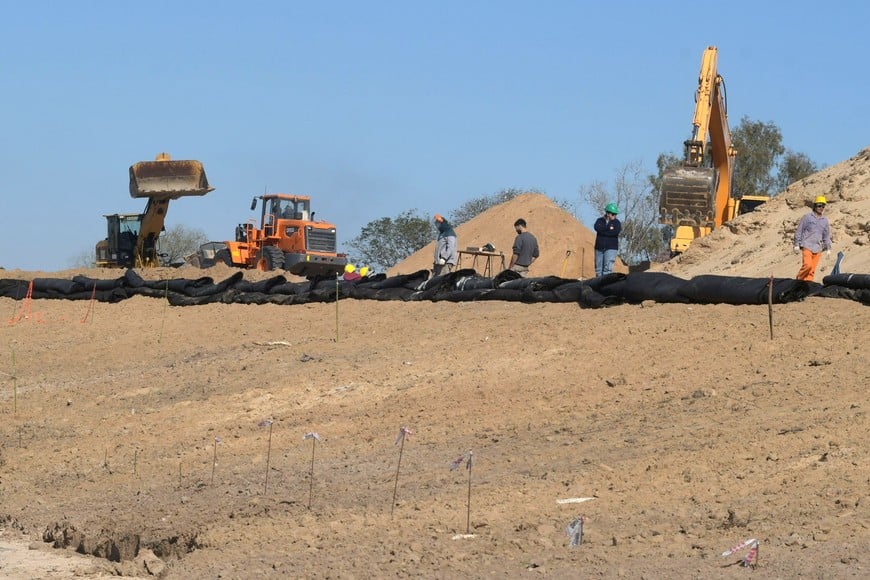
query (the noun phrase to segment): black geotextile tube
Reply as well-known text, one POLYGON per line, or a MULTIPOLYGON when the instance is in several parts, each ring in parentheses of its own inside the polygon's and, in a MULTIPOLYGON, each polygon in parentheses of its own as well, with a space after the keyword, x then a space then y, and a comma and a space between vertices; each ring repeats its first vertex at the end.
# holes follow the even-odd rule
MULTIPOLYGON (((768 303, 769 279, 721 276, 715 275, 701 275, 690 279, 681 290, 691 303, 706 304, 757 305, 768 303)), ((822 284, 793 279, 774 278, 773 285, 772 302, 778 304, 798 301, 817 293, 822 288, 822 284)))
POLYGON ((41 296, 56 297, 63 297, 67 295, 88 290, 87 288, 71 280, 63 279, 33 278, 32 282, 33 298, 36 298, 38 293, 41 296))
POLYGON ((581 294, 578 303, 582 308, 600 308, 609 306, 613 306, 625 303, 625 299, 619 296, 606 296, 596 291, 589 285, 584 284, 581 290, 581 294))
POLYGON ((822 287, 816 295, 817 296, 829 298, 840 298, 847 299, 859 302, 865 305, 870 305, 870 289, 854 289, 843 286, 828 285, 822 287))
POLYGON ((96 289, 96 291, 105 291, 124 286, 126 285, 126 279, 122 277, 107 280, 90 278, 82 275, 77 275, 72 278, 72 280, 87 289, 96 289))
POLYGON ((833 274, 824 277, 822 282, 826 286, 841 286, 853 289, 870 289, 870 275, 866 274, 833 274))
POLYGON ((404 287, 416 290, 419 285, 427 280, 429 276, 429 270, 420 270, 411 274, 403 275, 399 275, 370 283, 366 283, 367 287, 374 289, 382 289, 404 287))
POLYGON ((6 279, 2 279, 0 282, 0 296, 20 300, 24 299, 26 296, 30 287, 30 282, 26 280, 6 279))
POLYGON ((626 276, 622 275, 618 278, 601 277, 589 281, 590 288, 605 296, 617 296, 630 303, 639 303, 649 299, 661 303, 686 303, 690 302, 689 298, 682 292, 688 281, 666 273, 654 272, 639 272, 626 276))
POLYGON ((546 276, 548 277, 528 278, 522 278, 510 280, 498 284, 498 288, 521 290, 541 291, 548 290, 552 290, 558 286, 577 281, 572 279, 566 279, 555 276, 546 276))

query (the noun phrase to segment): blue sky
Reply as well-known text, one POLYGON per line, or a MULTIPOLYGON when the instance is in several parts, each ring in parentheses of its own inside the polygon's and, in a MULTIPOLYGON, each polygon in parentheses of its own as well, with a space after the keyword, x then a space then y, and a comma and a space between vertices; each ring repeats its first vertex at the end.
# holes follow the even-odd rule
MULTIPOLYGON (((867 4, 862 2, 732 2, 697 4, 682 2, 482 1, 240 2, 179 0, 174 2, 4 2, 0 36, 3 59, 0 243, 0 267, 50 271, 69 267, 106 235, 104 214, 142 211, 145 202, 128 196, 128 166, 167 150, 174 158, 202 160, 214 190, 210 195, 173 201, 166 222, 201 229, 213 240, 231 239, 236 224, 251 218, 250 198, 265 191, 311 194, 317 217, 337 223, 341 245, 357 235, 365 223, 410 209, 426 214, 450 212, 467 200, 508 188, 536 188, 557 199, 577 201, 580 186, 612 179, 619 168, 638 160, 653 174, 659 152, 680 153, 690 130, 701 53, 708 44, 719 47, 719 69, 725 80, 732 128, 744 116, 779 126, 785 147, 804 153, 820 165, 835 165, 870 145, 867 4)), ((578 216, 589 226, 597 212, 585 207, 578 216)))

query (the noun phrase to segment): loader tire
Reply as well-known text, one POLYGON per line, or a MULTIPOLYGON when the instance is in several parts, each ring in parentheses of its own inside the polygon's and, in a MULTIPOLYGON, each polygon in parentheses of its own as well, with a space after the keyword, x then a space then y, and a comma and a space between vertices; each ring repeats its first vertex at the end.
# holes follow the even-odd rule
POLYGON ((215 252, 214 259, 215 264, 220 263, 233 268, 232 258, 230 253, 228 249, 222 249, 215 252))
POLYGON ((257 262, 257 269, 261 271, 283 270, 285 261, 284 254, 280 249, 274 246, 266 246, 261 249, 258 255, 257 262))

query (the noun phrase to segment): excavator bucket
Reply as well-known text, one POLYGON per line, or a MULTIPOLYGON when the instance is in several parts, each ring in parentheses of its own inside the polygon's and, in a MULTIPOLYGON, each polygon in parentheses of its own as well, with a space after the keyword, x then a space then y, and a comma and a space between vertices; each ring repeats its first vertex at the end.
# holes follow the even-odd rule
POLYGON ((194 160, 170 160, 169 155, 163 153, 158 155, 156 160, 139 162, 130 167, 130 195, 134 198, 175 199, 185 196, 202 196, 213 190, 209 185, 202 163, 194 160))
POLYGON ((703 167, 679 166, 666 169, 663 174, 660 202, 660 223, 673 225, 706 226, 714 221, 715 210, 715 195, 717 176, 713 168, 703 167))

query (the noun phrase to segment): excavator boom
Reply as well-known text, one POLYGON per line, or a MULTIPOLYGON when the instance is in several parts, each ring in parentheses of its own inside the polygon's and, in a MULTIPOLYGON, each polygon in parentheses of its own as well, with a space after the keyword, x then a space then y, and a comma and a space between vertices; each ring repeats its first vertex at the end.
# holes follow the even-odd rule
POLYGON ((674 226, 675 234, 671 242, 671 255, 685 251, 692 240, 708 234, 735 216, 737 201, 732 194, 732 180, 736 151, 732 144, 727 115, 724 81, 718 73, 718 55, 716 47, 710 46, 704 51, 699 76, 691 138, 685 142, 683 165, 669 168, 663 172, 660 201, 660 223, 674 226))

